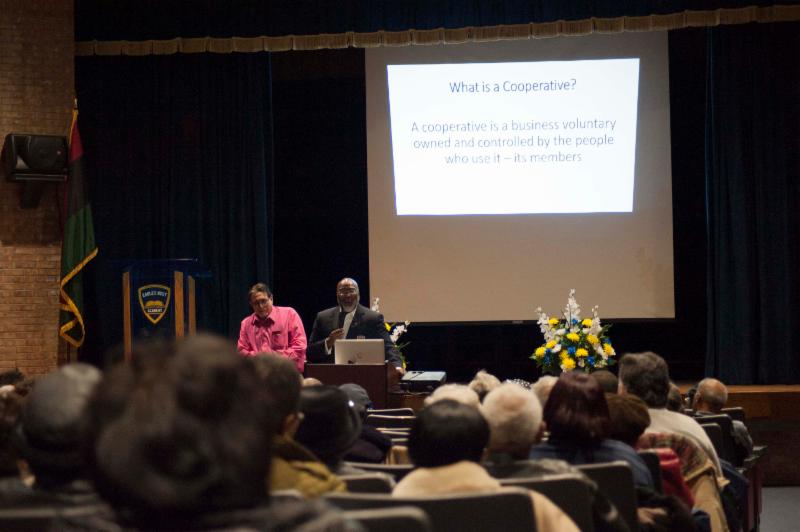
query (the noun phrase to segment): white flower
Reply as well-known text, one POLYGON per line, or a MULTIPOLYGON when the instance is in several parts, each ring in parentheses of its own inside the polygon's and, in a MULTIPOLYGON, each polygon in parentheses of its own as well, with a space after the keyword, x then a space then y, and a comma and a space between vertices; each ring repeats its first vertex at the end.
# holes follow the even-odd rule
POLYGON ((396 343, 399 338, 406 332, 407 323, 410 322, 405 322, 404 324, 400 324, 395 326, 390 335, 390 339, 391 339, 393 343, 396 343))
POLYGON ((380 301, 379 297, 375 297, 370 308, 371 308, 372 311, 376 312, 380 312, 379 301, 380 301))

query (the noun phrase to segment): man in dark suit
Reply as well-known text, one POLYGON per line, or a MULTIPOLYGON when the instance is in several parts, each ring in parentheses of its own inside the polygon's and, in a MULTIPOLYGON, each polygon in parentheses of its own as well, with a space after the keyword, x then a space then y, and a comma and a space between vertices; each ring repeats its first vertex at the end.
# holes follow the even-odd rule
POLYGON ((404 372, 399 354, 386 329, 384 319, 382 315, 367 308, 359 303, 360 295, 358 285, 354 279, 344 278, 337 285, 337 296, 338 306, 324 310, 318 313, 315 319, 307 351, 307 357, 309 362, 319 363, 334 362, 333 350, 335 341, 339 339, 354 339, 360 337, 367 339, 380 339, 384 340, 386 359, 397 369, 400 374, 404 372))

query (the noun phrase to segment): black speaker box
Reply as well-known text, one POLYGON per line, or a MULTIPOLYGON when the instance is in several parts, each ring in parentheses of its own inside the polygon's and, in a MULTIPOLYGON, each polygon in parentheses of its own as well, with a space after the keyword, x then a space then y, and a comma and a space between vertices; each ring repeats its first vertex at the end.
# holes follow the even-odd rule
POLYGON ((7 179, 11 181, 65 181, 67 177, 68 152, 66 140, 63 136, 22 134, 12 133, 6 136, 0 159, 7 179))
POLYGON ((0 156, 0 167, 5 175, 7 180, 21 183, 20 207, 24 209, 36 208, 40 202, 45 184, 66 181, 68 173, 68 151, 66 139, 60 136, 46 135, 20 134, 12 133, 6 136, 0 156))

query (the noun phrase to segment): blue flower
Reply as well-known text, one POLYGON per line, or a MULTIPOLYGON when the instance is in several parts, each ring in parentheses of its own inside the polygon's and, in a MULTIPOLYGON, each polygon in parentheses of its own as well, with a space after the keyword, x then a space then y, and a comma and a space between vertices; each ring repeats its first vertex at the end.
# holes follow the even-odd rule
POLYGON ((574 347, 569 347, 568 346, 567 351, 570 355, 574 355, 576 351, 576 348, 574 347))
POLYGON ((578 320, 574 318, 571 321, 573 325, 577 324, 578 322, 578 320))
POLYGON ((588 362, 589 366, 593 367, 595 363, 595 357, 593 356, 589 356, 587 359, 587 364, 588 362))

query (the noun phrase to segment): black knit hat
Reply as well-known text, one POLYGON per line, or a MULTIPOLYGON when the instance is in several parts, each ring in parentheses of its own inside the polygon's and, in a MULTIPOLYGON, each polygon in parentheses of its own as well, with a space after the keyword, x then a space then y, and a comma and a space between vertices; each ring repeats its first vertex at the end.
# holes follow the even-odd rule
POLYGON ((301 389, 300 411, 304 414, 304 418, 295 436, 296 440, 305 446, 324 461, 331 458, 338 458, 345 454, 359 436, 361 431, 361 420, 352 402, 345 392, 334 386, 314 386, 301 389))
POLYGON ((81 440, 86 407, 94 387, 101 381, 101 374, 99 370, 87 364, 78 363, 65 366, 36 381, 36 385, 29 394, 22 409, 14 436, 14 442, 22 457, 28 461, 36 474, 48 473, 65 473, 83 468, 81 456, 81 440))

